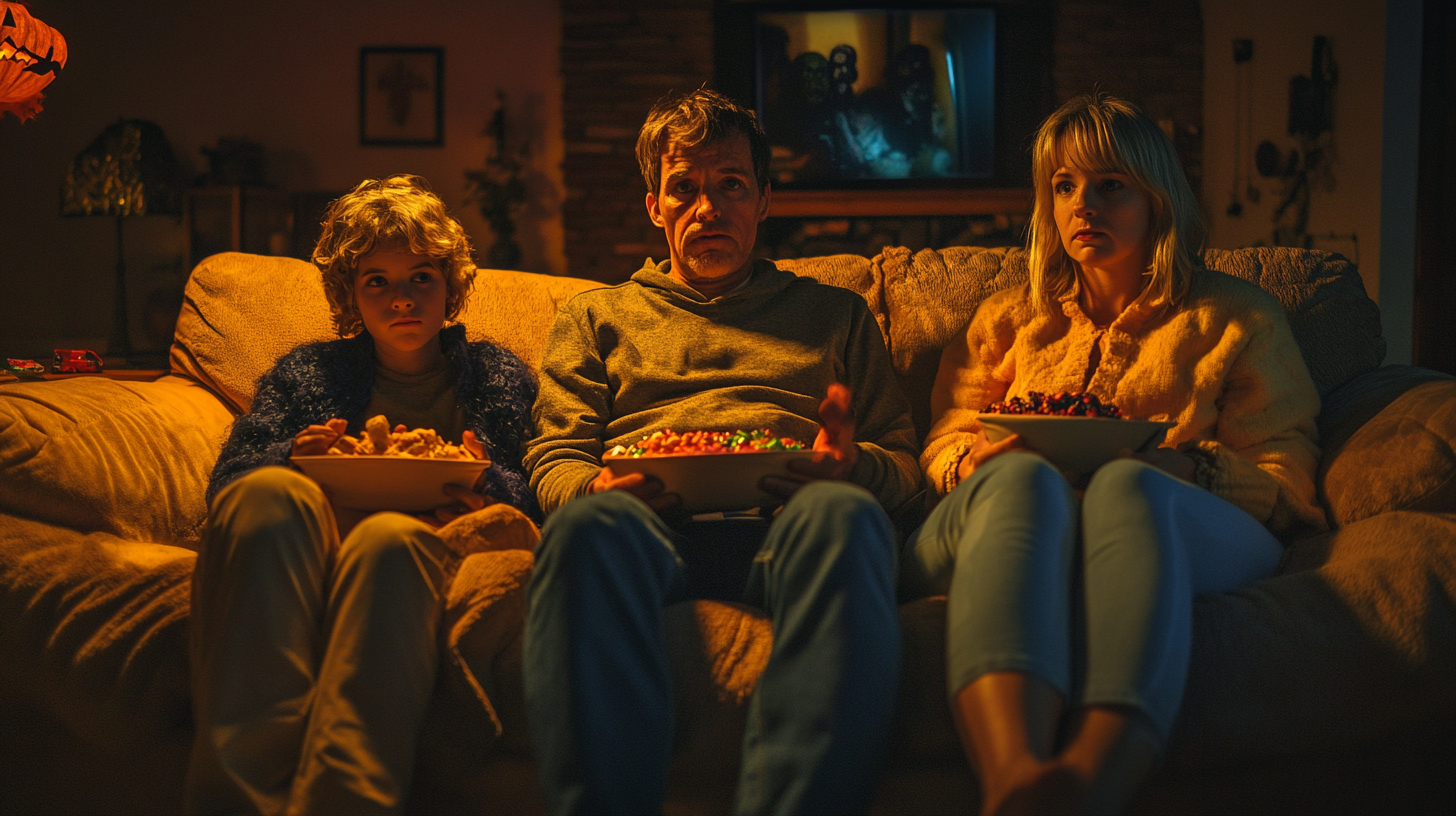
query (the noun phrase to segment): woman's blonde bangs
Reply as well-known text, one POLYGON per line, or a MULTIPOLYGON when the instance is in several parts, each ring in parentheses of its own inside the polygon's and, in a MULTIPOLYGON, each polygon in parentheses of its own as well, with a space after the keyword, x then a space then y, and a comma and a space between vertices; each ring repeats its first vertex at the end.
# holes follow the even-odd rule
POLYGON ((1065 252, 1054 214, 1051 177, 1062 167, 1074 167, 1088 173, 1117 173, 1128 176, 1148 197, 1151 211, 1148 283, 1143 297, 1156 304, 1178 306, 1184 301, 1200 258, 1205 233, 1202 214, 1171 143, 1161 129, 1130 103, 1100 93, 1071 100, 1047 119, 1039 130, 1033 153, 1035 200, 1028 236, 1028 262, 1032 291, 1038 310, 1049 310, 1060 300, 1078 293, 1077 266, 1065 252))

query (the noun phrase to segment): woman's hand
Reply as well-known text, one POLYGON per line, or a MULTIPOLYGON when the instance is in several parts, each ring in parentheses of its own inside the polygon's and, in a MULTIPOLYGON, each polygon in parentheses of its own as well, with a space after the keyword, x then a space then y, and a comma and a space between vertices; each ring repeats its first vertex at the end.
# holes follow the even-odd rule
POLYGON ((656 512, 661 513, 674 508, 682 502, 679 494, 664 492, 664 485, 658 478, 639 473, 634 473, 619 477, 614 474, 609 466, 604 466, 589 485, 588 491, 593 494, 613 490, 622 490, 640 499, 656 512))
POLYGON ((446 484, 443 489, 444 493, 457 501, 439 506, 431 513, 418 516, 420 520, 433 527, 437 528, 465 515, 479 510, 496 503, 494 499, 482 493, 454 484, 446 484))
POLYGON ((1018 434, 1011 434, 996 442, 990 442, 985 436, 983 431, 978 430, 971 448, 959 462, 957 470, 957 483, 965 480, 979 467, 994 457, 1013 450, 1029 450, 1018 434))
POLYGON ((291 455, 296 456, 326 455, 329 449, 347 430, 347 421, 339 418, 331 418, 323 425, 310 425, 296 435, 292 446, 291 455))
POLYGON ((819 406, 821 428, 812 447, 813 458, 795 459, 788 462, 788 469, 796 478, 765 476, 760 483, 760 488, 773 495, 787 499, 806 483, 821 480, 847 480, 858 460, 860 451, 855 441, 855 427, 851 403, 851 392, 846 386, 836 383, 830 385, 825 398, 819 406))

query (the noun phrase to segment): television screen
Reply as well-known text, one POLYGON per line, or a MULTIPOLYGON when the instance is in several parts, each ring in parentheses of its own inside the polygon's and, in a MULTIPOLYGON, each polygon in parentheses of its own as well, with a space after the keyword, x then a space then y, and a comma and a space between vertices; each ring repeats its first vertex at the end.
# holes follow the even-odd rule
POLYGON ((757 112, 772 146, 772 177, 775 184, 857 182, 897 179, 986 179, 994 174, 995 11, 992 7, 912 10, 765 11, 755 14, 757 112))

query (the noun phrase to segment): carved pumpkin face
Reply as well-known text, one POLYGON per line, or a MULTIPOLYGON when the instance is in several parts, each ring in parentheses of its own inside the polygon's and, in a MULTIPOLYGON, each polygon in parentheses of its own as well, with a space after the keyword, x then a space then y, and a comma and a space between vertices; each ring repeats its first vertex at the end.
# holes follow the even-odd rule
POLYGON ((60 33, 32 16, 23 4, 0 1, 0 117, 8 111, 25 122, 41 110, 42 91, 63 68, 67 58, 67 46, 60 33))

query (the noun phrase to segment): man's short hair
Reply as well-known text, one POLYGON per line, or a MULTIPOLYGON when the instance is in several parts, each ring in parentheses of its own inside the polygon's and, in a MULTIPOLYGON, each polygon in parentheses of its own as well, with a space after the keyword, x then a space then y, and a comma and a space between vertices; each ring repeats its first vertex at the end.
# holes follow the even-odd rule
POLYGON ((691 148, 720 141, 738 132, 748 139, 755 178, 761 193, 769 184, 770 147, 754 113, 712 90, 699 89, 683 95, 665 97, 652 108, 639 134, 636 150, 641 172, 650 192, 655 195, 660 193, 662 158, 671 146, 691 148))
POLYGON ((446 322, 453 321, 458 316, 472 287, 476 272, 470 240, 461 225, 448 213, 442 200, 431 191, 427 181, 419 176, 400 174, 366 181, 330 204, 321 223, 321 234, 311 260, 320 271, 336 330, 344 337, 357 335, 365 328, 354 298, 354 281, 360 258, 379 248, 399 247, 435 259, 446 282, 446 322))

